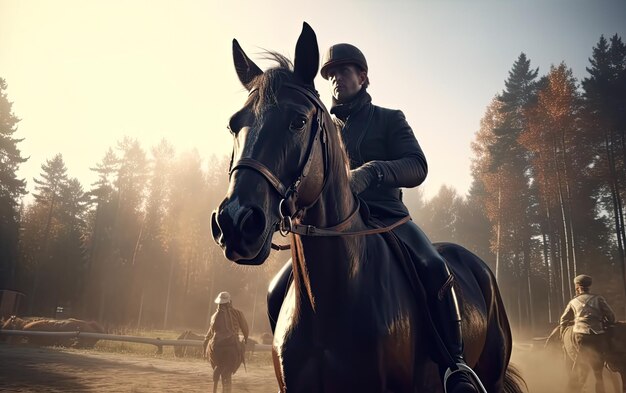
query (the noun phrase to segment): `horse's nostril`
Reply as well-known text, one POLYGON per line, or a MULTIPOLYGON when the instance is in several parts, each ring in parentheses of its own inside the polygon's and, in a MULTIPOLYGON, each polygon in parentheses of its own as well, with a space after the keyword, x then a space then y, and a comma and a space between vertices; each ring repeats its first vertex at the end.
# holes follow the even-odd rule
POLYGON ((251 207, 240 217, 238 228, 239 232, 246 241, 253 241, 263 234, 265 227, 266 220, 262 210, 256 207, 251 207))
POLYGON ((221 246, 223 245, 223 234, 218 222, 217 217, 217 211, 213 211, 211 215, 211 229, 213 238, 216 243, 221 246))

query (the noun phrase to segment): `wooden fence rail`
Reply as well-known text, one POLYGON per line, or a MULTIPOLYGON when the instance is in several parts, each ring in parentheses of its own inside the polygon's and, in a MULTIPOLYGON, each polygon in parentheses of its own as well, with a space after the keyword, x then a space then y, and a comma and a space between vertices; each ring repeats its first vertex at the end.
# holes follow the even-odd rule
MULTIPOLYGON (((39 336, 54 337, 77 338, 81 337, 99 339, 97 340, 119 341, 153 345, 157 347, 157 354, 162 354, 162 346, 203 346, 203 342, 198 340, 149 338, 147 337, 120 335, 80 332, 81 331, 61 332, 35 331, 13 330, 4 330, 0 329, 0 335, 21 336, 39 336)), ((271 345, 257 344, 249 342, 246 349, 253 352, 262 351, 271 351, 271 345)))

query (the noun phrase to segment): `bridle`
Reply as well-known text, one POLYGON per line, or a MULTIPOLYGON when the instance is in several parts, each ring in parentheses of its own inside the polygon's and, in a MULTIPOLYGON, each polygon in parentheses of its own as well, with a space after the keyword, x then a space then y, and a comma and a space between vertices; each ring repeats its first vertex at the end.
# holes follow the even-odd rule
MULTIPOLYGON (((355 209, 345 220, 334 226, 326 228, 320 228, 310 225, 297 224, 293 222, 304 215, 305 211, 317 202, 326 188, 329 168, 328 157, 328 130, 324 121, 323 117, 326 110, 317 93, 312 87, 305 87, 291 83, 283 83, 283 87, 295 90, 307 97, 316 106, 316 120, 314 125, 315 129, 309 143, 305 160, 301 172, 289 186, 285 186, 278 177, 263 163, 253 158, 246 157, 239 159, 233 166, 232 157, 229 173, 229 177, 238 169, 248 168, 258 172, 276 191, 282 198, 279 204, 279 218, 278 229, 282 236, 286 236, 290 233, 306 236, 349 236, 364 235, 387 232, 411 219, 409 215, 388 226, 357 231, 346 232, 345 229, 352 220, 359 214, 361 204, 357 203, 355 209), (307 199, 299 194, 300 189, 309 172, 318 144, 321 148, 324 169, 322 186, 314 198, 307 199), (285 215, 285 208, 289 209, 285 215)), ((290 246, 280 246, 272 244, 273 249, 288 249, 290 246)))
POLYGON ((316 114, 312 133, 302 169, 297 177, 289 186, 285 186, 279 178, 263 163, 253 158, 245 157, 237 161, 229 170, 229 177, 233 174, 235 170, 245 168, 254 170, 264 177, 267 181, 282 198, 279 204, 279 215, 281 219, 279 223, 279 231, 284 236, 293 231, 293 219, 303 216, 304 212, 318 201, 326 186, 328 163, 327 128, 323 119, 325 108, 316 91, 311 88, 301 86, 291 83, 283 83, 283 87, 295 90, 307 97, 316 106, 316 114), (309 174, 318 146, 322 149, 322 155, 324 171, 323 176, 323 183, 319 190, 312 199, 300 194, 300 190, 303 182, 309 174))

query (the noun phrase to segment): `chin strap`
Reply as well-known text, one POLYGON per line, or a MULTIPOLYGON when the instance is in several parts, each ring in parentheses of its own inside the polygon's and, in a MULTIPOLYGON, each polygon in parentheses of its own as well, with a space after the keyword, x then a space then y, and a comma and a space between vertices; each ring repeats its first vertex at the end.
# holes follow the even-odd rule
POLYGON ((480 379, 473 370, 467 365, 463 363, 456 363, 457 368, 455 370, 447 369, 444 375, 444 382, 443 380, 444 388, 444 392, 447 393, 447 384, 449 377, 456 373, 463 372, 467 372, 471 377, 475 386, 479 388, 481 393, 488 393, 484 386, 480 380, 480 379))

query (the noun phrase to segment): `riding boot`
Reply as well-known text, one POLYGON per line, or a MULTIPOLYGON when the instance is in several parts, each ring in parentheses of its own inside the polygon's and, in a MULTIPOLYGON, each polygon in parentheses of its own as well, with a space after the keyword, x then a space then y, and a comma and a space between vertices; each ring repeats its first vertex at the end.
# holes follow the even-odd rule
POLYGON ((444 361, 445 354, 440 362, 440 370, 444 386, 444 392, 449 393, 478 393, 479 391, 474 382, 479 382, 476 375, 466 364, 463 355, 463 341, 462 337, 460 308, 454 288, 451 286, 448 288, 441 288, 436 295, 436 300, 431 300, 431 311, 436 328, 447 350, 456 366, 454 367, 448 367, 449 361, 444 361))

